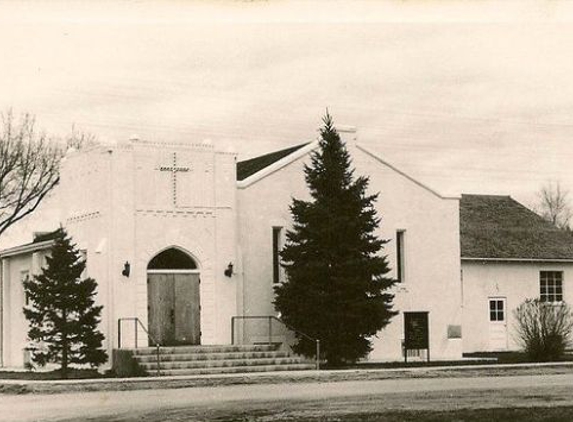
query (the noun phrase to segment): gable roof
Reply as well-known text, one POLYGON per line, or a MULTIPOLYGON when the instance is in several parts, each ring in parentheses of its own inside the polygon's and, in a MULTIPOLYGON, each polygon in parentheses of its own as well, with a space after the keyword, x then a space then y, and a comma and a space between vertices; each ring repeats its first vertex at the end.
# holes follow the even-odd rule
POLYGON ((461 253, 462 259, 532 260, 573 260, 573 234, 559 229, 523 205, 508 196, 486 195, 471 195, 463 194, 460 201, 460 231, 461 253))
POLYGON ((291 154, 309 144, 310 143, 304 143, 299 145, 280 150, 246 160, 237 162, 237 180, 241 181, 247 178, 291 154))

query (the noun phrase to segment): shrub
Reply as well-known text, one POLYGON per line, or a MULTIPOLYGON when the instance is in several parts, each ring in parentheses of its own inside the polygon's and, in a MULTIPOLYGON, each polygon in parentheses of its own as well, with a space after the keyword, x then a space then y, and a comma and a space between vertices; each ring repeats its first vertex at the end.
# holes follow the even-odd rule
POLYGON ((514 312, 516 323, 517 339, 530 359, 534 361, 555 361, 562 357, 570 341, 570 336, 573 330, 573 316, 570 306, 563 302, 559 303, 544 302, 539 299, 526 299, 514 312))

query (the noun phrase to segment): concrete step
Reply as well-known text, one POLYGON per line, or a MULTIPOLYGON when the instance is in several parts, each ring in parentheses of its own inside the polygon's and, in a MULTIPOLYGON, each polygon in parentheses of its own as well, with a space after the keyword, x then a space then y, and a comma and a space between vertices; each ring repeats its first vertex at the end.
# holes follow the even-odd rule
MULTIPOLYGON (((225 368, 251 366, 266 366, 293 365, 306 363, 303 359, 296 357, 287 357, 285 358, 272 358, 250 359, 213 360, 207 361, 172 361, 170 362, 160 361, 160 368, 168 370, 183 369, 210 368, 225 368)), ((156 370, 157 366, 156 362, 139 363, 142 368, 149 372, 156 370)))
MULTIPOLYGON (((160 375, 165 376, 203 375, 215 374, 238 373, 266 372, 285 371, 313 370, 316 368, 314 364, 298 363, 300 364, 276 365, 243 366, 223 367, 197 368, 195 369, 178 369, 160 370, 160 375)), ((156 376, 156 371, 150 370, 147 373, 152 376, 156 376)))
MULTIPOLYGON (((263 352, 276 351, 277 347, 276 345, 211 345, 205 346, 200 345, 196 346, 176 346, 160 347, 160 354, 184 354, 217 353, 255 352, 263 352)), ((135 356, 156 354, 156 347, 144 347, 146 348, 129 349, 133 354, 135 356)))
MULTIPOLYGON (((277 358, 282 358, 291 356, 288 352, 278 351, 259 351, 255 352, 229 352, 207 353, 176 353, 164 354, 160 353, 160 357, 161 361, 198 361, 221 360, 244 359, 277 358)), ((135 355, 134 357, 139 363, 152 362, 156 362, 156 354, 135 355)))
MULTIPOLYGON (((316 368, 312 362, 278 349, 278 344, 265 345, 241 345, 173 346, 160 348, 160 371, 162 375, 193 375, 279 371, 310 370, 316 368)), ((135 368, 139 368, 149 375, 157 375, 157 349, 153 347, 126 350, 135 368)))

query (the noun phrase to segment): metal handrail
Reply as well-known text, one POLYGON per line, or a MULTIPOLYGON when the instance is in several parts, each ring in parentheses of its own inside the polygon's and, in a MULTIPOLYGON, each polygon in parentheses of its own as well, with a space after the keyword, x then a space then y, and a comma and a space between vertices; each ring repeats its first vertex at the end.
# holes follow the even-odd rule
POLYGON ((315 342, 316 346, 316 369, 320 371, 320 339, 314 338, 307 334, 293 327, 285 322, 281 319, 275 316, 271 315, 249 315, 245 316, 232 316, 231 321, 231 344, 234 345, 235 343, 235 320, 256 319, 264 319, 268 320, 268 344, 272 344, 272 321, 275 320, 281 323, 288 329, 306 338, 311 341, 315 342))
POLYGON ((123 321, 134 321, 135 348, 138 349, 138 324, 146 334, 149 340, 155 345, 156 349, 157 376, 161 376, 160 369, 160 365, 161 361, 160 356, 160 345, 151 334, 139 318, 135 317, 128 317, 124 318, 118 318, 118 349, 122 348, 121 340, 122 338, 122 334, 121 330, 123 321))

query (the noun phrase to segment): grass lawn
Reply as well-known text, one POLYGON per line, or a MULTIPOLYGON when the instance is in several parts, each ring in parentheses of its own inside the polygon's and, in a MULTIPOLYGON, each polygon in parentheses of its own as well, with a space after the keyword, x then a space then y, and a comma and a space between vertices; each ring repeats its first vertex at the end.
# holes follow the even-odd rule
MULTIPOLYGON (((520 352, 499 352, 485 353, 479 353, 465 354, 464 357, 473 359, 472 360, 442 361, 433 361, 429 362, 413 361, 406 363, 402 361, 392 362, 367 362, 335 368, 321 367, 326 370, 331 369, 397 369, 414 367, 459 366, 472 366, 519 363, 531 363, 525 354, 520 352)), ((0 380, 4 379, 19 380, 57 380, 62 379, 61 374, 56 370, 52 371, 0 371, 0 380)), ((113 373, 101 374, 95 370, 83 369, 71 369, 68 375, 68 379, 82 379, 109 378, 113 378, 113 373)), ((567 353, 559 362, 573 361, 573 353, 567 353)))
MULTIPOLYGON (((457 366, 473 366, 486 365, 505 364, 528 363, 535 363, 528 358, 523 352, 482 352, 478 353, 463 354, 467 360, 443 361, 432 361, 428 362, 420 361, 411 361, 407 363, 403 361, 389 362, 364 362, 332 369, 395 369, 413 367, 457 366)), ((573 353, 567 353, 557 362, 569 362, 573 361, 573 353)), ((322 369, 330 369, 325 366, 322 369)))
MULTIPOLYGON (((532 422, 548 421, 557 422, 568 422, 572 420, 573 416, 573 408, 569 407, 556 407, 552 408, 525 408, 503 409, 476 409, 472 410, 466 409, 462 410, 445 412, 425 411, 405 411, 387 412, 367 415, 363 414, 351 415, 345 415, 342 417, 307 419, 301 419, 299 420, 327 422, 325 421, 366 422, 480 422, 486 421, 491 422, 525 421, 532 422)), ((292 422, 297 422, 297 419, 287 419, 292 422)), ((237 419, 237 421, 246 421, 250 419, 237 419)))
POLYGON ((260 420, 276 422, 284 421, 295 422, 342 422, 462 422, 481 422, 485 421, 492 422, 526 421, 531 422, 549 421, 554 422, 570 422, 573 417, 573 407, 558 408, 529 408, 507 409, 494 409, 462 410, 450 412, 416 411, 395 411, 372 414, 361 414, 337 416, 320 416, 308 418, 308 416, 298 418, 290 416, 284 418, 273 418, 268 415, 261 418, 247 416, 236 419, 214 419, 214 421, 253 422, 260 420))
MULTIPOLYGON (((312 422, 316 421, 327 422, 341 421, 350 422, 469 422, 496 422, 517 421, 521 420, 531 422, 545 421, 560 422, 570 422, 573 417, 573 408, 569 407, 557 408, 528 408, 506 409, 492 409, 462 410, 446 412, 422 411, 397 411, 372 414, 361 414, 338 416, 322 416, 310 419, 306 417, 300 418, 271 419, 267 417, 265 421, 279 421, 300 422, 305 421, 312 422)), ((231 420, 234 422, 253 421, 251 417, 231 420)))
MULTIPOLYGON (((525 353, 521 352, 480 352, 476 353, 464 354, 464 357, 478 359, 488 359, 493 358, 497 359, 497 363, 503 364, 520 363, 530 363, 532 362, 525 353)), ((562 358, 558 360, 564 362, 569 361, 573 361, 573 353, 569 352, 564 354, 562 358)))
MULTIPOLYGON (((61 373, 57 370, 51 371, 41 371, 37 372, 33 371, 0 371, 0 379, 23 380, 57 380, 62 379, 61 373)), ((104 376, 95 370, 85 369, 70 369, 68 372, 68 379, 86 379, 101 378, 104 376)))
POLYGON ((89 422, 121 422, 133 420, 139 420, 147 422, 165 422, 198 421, 227 422, 339 422, 484 422, 510 422, 517 421, 540 422, 570 422, 573 418, 573 407, 541 407, 525 408, 463 409, 452 411, 442 411, 420 410, 412 411, 408 410, 376 412, 347 413, 311 412, 284 411, 277 413, 268 412, 263 410, 240 412, 196 412, 191 409, 178 409, 137 415, 137 419, 130 419, 134 415, 129 416, 97 418, 89 418, 89 422))

